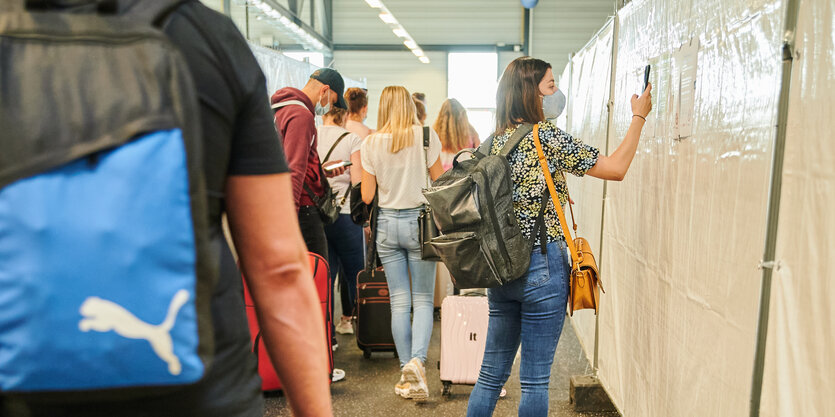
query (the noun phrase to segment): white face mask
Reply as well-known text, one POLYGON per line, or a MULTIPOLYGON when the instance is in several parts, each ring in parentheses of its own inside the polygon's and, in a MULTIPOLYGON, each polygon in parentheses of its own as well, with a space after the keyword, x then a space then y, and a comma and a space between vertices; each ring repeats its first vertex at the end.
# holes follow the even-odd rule
POLYGON ((546 119, 554 119, 561 115, 564 110, 566 103, 566 96, 558 89, 554 94, 543 97, 543 112, 546 119))
POLYGON ((326 106, 322 106, 318 101, 315 105, 315 114, 319 116, 323 116, 328 113, 329 113, 331 106, 329 102, 326 106))

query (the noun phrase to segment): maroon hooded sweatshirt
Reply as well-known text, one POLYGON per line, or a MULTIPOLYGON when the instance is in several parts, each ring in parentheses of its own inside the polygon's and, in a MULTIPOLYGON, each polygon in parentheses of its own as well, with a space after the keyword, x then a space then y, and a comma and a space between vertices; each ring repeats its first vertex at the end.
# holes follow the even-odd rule
POLYGON ((306 183, 313 191, 316 196, 323 196, 324 190, 320 181, 320 161, 317 149, 318 138, 314 118, 314 106, 309 97, 300 90, 290 87, 286 87, 275 92, 271 98, 271 104, 294 100, 304 103, 307 108, 293 103, 280 108, 275 113, 275 126, 282 139, 286 157, 292 174, 293 193, 297 212, 301 206, 311 206, 316 205, 304 189, 303 184, 306 183))

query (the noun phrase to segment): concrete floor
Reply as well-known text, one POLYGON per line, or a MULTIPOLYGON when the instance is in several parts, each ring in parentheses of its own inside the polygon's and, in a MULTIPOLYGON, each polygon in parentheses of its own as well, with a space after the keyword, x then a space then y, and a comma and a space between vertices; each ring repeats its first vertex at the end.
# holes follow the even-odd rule
MULTIPOLYGON (((440 330, 440 322, 436 321, 429 349, 427 364, 427 378, 429 382, 430 396, 428 400, 421 403, 401 398, 394 394, 394 385, 399 378, 398 362, 392 353, 375 353, 371 359, 364 359, 357 346, 353 335, 337 335, 339 347, 334 354, 335 367, 345 369, 346 379, 332 385, 331 390, 335 416, 389 416, 393 417, 428 416, 465 416, 471 386, 454 385, 450 396, 442 397, 438 369, 440 330)), ((550 393, 550 416, 616 417, 617 413, 577 413, 569 402, 569 383, 570 375, 590 374, 591 368, 583 353, 571 323, 567 319, 558 347, 551 374, 550 393)), ((521 393, 518 377, 519 365, 517 359, 506 387, 508 395, 499 399, 493 416, 516 416, 521 393)), ((291 416, 286 400, 282 395, 267 395, 265 417, 291 416)))

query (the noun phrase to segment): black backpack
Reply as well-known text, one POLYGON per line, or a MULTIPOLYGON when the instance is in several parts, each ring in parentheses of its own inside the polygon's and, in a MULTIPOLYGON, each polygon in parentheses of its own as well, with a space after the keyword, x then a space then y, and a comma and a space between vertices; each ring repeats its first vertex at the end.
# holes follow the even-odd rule
POLYGON ((28 0, 27 9, 0 14, 0 228, 0 347, 0 392, 34 394, 83 393, 81 397, 130 397, 197 382, 205 375, 214 349, 210 308, 211 295, 218 275, 218 244, 210 238, 206 190, 202 167, 202 140, 196 92, 186 62, 159 29, 165 19, 183 0, 139 0, 121 10, 117 1, 92 1, 92 13, 53 11, 45 1, 28 0))
POLYGON ((458 152, 453 161, 453 168, 441 175, 424 194, 434 214, 434 220, 442 235, 432 239, 431 243, 449 270, 456 287, 460 289, 497 287, 524 275, 529 268, 532 242, 523 236, 513 208, 511 172, 507 156, 533 128, 531 124, 523 124, 515 132, 497 155, 489 155, 492 136, 475 151, 465 150, 458 152), (459 161, 460 156, 470 153, 474 158, 459 161))

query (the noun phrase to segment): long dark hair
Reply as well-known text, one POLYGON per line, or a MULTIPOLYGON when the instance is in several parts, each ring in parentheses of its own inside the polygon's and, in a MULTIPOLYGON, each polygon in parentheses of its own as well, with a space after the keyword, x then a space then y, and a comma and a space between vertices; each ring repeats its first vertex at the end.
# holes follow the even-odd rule
POLYGON ((513 128, 522 122, 535 124, 545 120, 540 97, 539 84, 552 65, 542 60, 525 56, 513 60, 505 70, 498 85, 496 99, 497 104, 496 117, 496 135, 503 134, 506 129, 513 128))

